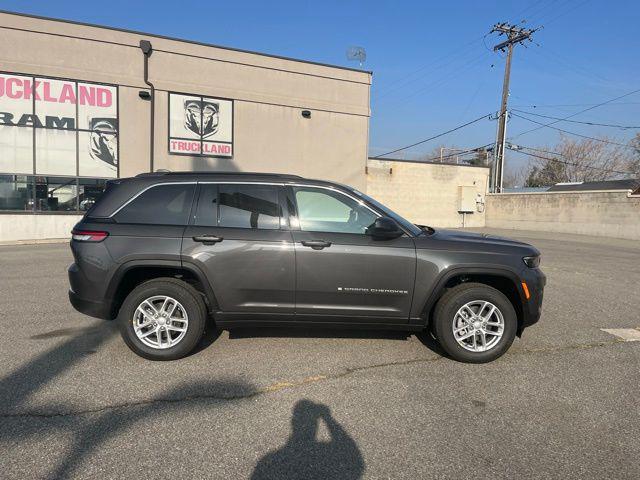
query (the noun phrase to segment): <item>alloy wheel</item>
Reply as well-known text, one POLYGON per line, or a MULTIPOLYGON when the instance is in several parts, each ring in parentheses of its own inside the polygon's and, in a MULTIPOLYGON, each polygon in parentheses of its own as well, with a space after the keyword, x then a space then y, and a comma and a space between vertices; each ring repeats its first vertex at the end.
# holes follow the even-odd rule
POLYGON ((161 295, 156 295, 143 300, 136 309, 132 320, 133 328, 138 339, 147 346, 156 349, 166 349, 175 346, 185 337, 188 327, 188 315, 182 304, 172 297, 161 295))
POLYGON ((458 344, 467 350, 474 352, 483 352, 493 349, 499 342, 503 335, 505 326, 504 318, 502 313, 495 305, 490 302, 482 300, 474 300, 465 304, 459 309, 454 317, 452 324, 454 337, 458 344))

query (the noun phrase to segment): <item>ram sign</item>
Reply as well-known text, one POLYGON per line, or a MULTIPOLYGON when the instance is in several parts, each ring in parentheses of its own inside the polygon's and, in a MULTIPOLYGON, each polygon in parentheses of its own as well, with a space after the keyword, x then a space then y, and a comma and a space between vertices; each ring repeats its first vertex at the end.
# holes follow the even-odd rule
POLYGON ((117 87, 71 80, 3 73, 0 76, 0 174, 25 174, 100 177, 116 177, 118 169, 118 128, 117 87))

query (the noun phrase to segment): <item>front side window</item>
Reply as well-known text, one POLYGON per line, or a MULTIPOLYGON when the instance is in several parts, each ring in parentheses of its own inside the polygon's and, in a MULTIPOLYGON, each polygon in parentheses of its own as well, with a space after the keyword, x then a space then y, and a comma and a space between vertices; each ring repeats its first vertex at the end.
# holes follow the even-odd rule
MULTIPOLYGON (((223 227, 260 229, 280 229, 281 210, 278 199, 278 187, 274 185, 254 185, 231 184, 218 186, 218 226, 223 227)), ((214 202, 204 202, 210 204, 214 202)))
POLYGON ((341 193, 335 191, 310 187, 294 187, 294 193, 298 209, 298 217, 301 230, 305 231, 343 233, 364 234, 366 230, 378 216, 359 202, 341 193))
POLYGON ((124 207, 114 216, 115 220, 119 223, 150 224, 163 225, 186 225, 191 207, 195 186, 191 184, 172 184, 155 186, 145 191, 124 207))

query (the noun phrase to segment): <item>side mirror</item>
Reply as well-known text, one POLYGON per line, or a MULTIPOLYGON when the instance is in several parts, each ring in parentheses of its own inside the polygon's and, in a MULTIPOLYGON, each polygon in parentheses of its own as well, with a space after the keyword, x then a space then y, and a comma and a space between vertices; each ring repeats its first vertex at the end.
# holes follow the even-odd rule
POLYGON ((366 229, 366 234, 374 238, 383 239, 392 239, 400 237, 403 233, 396 222, 392 219, 388 217, 380 217, 373 221, 375 222, 366 229))

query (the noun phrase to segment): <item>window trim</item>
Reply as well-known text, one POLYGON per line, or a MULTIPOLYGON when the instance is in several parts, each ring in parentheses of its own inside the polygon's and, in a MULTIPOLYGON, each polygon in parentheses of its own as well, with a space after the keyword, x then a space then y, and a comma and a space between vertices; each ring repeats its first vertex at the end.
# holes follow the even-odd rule
MULTIPOLYGON (((312 184, 300 182, 285 182, 239 181, 211 180, 199 181, 195 181, 172 182, 162 182, 153 184, 148 186, 133 196, 114 211, 108 218, 112 217, 129 203, 146 191, 157 186, 171 184, 193 184, 197 185, 204 184, 231 184, 250 185, 254 184, 261 185, 271 185, 278 186, 285 189, 285 193, 287 192, 286 187, 301 187, 314 188, 334 191, 347 197, 362 205, 373 213, 379 217, 385 216, 384 212, 379 211, 371 206, 368 202, 342 189, 332 186, 312 184)), ((287 229, 300 231, 298 220, 298 210, 297 203, 294 195, 292 201, 295 208, 295 212, 290 212, 287 207, 289 228, 287 229), (296 221, 291 221, 293 216, 296 221)), ((404 229, 402 225, 398 224, 399 228, 409 237, 413 237, 412 233, 404 229)), ((229 227, 218 227, 219 228, 231 228, 229 227)), ((192 217, 189 218, 191 223, 192 217)), ((294 194, 291 188, 291 193, 294 194)))

